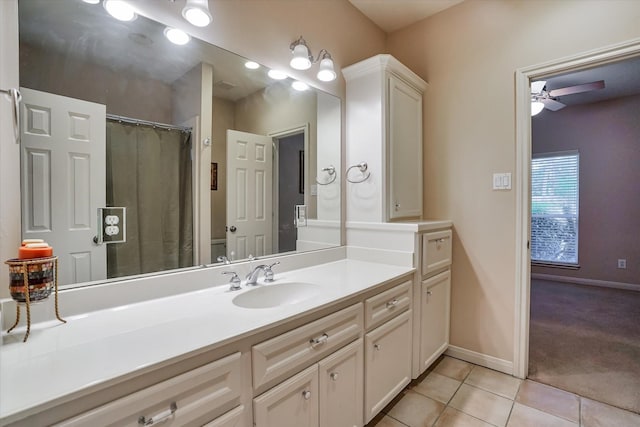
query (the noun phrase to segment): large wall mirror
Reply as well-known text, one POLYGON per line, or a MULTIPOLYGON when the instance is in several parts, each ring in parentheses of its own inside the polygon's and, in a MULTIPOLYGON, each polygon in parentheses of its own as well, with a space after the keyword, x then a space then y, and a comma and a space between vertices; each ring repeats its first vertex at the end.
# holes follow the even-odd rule
POLYGON ((59 280, 62 287, 88 284, 230 260, 267 256, 278 253, 313 250, 340 245, 340 201, 341 106, 339 98, 308 87, 292 88, 292 78, 272 79, 268 69, 235 54, 193 38, 183 45, 172 44, 165 35, 165 26, 142 16, 126 23, 112 18, 102 6, 75 0, 19 0, 20 57, 20 85, 23 91, 21 144, 22 238, 41 238, 50 243, 59 259, 59 280))

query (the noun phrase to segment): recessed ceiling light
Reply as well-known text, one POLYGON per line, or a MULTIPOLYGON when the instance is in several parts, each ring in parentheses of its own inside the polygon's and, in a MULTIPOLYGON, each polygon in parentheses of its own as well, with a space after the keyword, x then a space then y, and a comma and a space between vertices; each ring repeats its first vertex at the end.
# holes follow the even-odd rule
POLYGON ((284 72, 277 70, 271 70, 268 72, 268 76, 273 79, 276 80, 282 80, 287 78, 287 76, 284 72))
POLYGON ((130 21, 134 20, 137 16, 132 6, 123 0, 104 0, 103 5, 104 7, 111 16, 121 21, 130 21))
POLYGON ((187 44, 190 40, 190 36, 182 30, 170 27, 166 27, 164 31, 165 36, 173 43, 177 45, 183 45, 187 44))
POLYGON ((257 63, 253 61, 248 61, 245 63, 245 67, 248 69, 250 69, 254 70, 260 68, 260 65, 257 63))
POLYGON ((294 81, 291 86, 296 90, 299 91, 305 91, 309 89, 309 85, 306 84, 306 83, 299 81, 294 81))

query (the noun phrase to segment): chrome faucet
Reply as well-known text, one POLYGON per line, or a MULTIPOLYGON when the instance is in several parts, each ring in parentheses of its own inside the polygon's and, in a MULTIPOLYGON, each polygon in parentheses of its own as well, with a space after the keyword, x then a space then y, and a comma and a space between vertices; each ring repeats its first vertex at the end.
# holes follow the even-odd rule
POLYGON ((253 286, 257 285, 257 280, 261 271, 264 272, 265 282, 274 282, 274 274, 271 268, 281 262, 276 262, 270 265, 261 264, 255 267, 246 277, 246 286, 253 286))
POLYGON ((236 273, 232 271, 228 271, 226 272, 222 272, 223 275, 232 275, 229 284, 230 285, 229 290, 232 291, 240 290, 241 288, 241 281, 237 274, 238 273, 236 273))

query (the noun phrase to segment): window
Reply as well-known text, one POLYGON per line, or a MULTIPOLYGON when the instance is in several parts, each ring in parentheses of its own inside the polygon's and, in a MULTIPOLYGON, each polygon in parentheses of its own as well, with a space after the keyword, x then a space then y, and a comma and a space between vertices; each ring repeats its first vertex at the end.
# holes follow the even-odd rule
POLYGON ((578 202, 579 156, 578 152, 564 152, 536 155, 532 160, 531 170, 532 176, 531 199, 531 258, 533 262, 578 265, 578 215, 579 211, 578 202))

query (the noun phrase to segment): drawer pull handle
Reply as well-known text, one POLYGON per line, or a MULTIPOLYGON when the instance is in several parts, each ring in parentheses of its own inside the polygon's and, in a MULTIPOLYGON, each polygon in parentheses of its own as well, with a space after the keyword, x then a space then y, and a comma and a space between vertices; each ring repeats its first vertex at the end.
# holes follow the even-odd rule
POLYGON ((319 337, 310 339, 310 344, 314 347, 318 345, 321 345, 326 343, 329 337, 328 334, 324 333, 319 337))
POLYGON ((147 419, 145 416, 140 416, 138 420, 138 424, 144 426, 148 426, 164 422, 165 421, 172 416, 173 416, 177 409, 177 405, 176 402, 171 402, 169 409, 152 416, 147 419))
POLYGON ((305 400, 309 400, 311 397, 311 392, 307 390, 306 390, 302 392, 302 395, 305 400))
POLYGON ((389 301, 386 303, 386 307, 390 309, 396 307, 399 302, 400 301, 396 298, 392 299, 394 300, 389 301))
POLYGON ((374 348, 376 351, 380 351, 381 350, 381 346, 378 344, 374 344, 374 348))
POLYGON ((445 242, 445 238, 439 238, 441 239, 437 239, 434 241, 438 244, 444 243, 445 242))
POLYGON ((332 372, 330 375, 330 379, 334 381, 337 381, 339 376, 337 372, 332 372))

